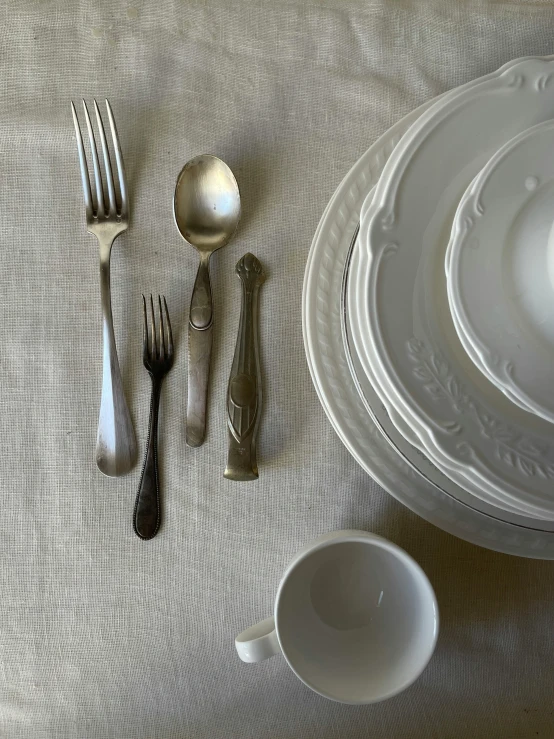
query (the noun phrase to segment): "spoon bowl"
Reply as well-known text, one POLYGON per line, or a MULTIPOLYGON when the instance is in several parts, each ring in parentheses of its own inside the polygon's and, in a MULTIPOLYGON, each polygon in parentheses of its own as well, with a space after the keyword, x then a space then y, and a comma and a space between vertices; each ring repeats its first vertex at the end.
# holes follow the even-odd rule
POLYGON ((202 253, 211 253, 227 244, 236 230, 239 221, 241 208, 239 189, 235 178, 231 170, 222 160, 210 155, 201 155, 191 160, 183 167, 177 181, 174 199, 174 216, 177 227, 184 239, 202 253))

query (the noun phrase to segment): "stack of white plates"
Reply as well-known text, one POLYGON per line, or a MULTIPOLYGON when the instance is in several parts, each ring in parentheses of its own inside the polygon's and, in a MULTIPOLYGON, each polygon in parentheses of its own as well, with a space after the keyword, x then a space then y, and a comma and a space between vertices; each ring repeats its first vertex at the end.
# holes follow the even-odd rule
POLYGON ((554 59, 527 58, 509 63, 496 72, 450 92, 404 119, 373 145, 346 176, 327 207, 314 238, 306 271, 303 299, 305 345, 313 380, 327 414, 348 448, 367 471, 394 496, 443 529, 483 546, 524 556, 554 558, 554 260, 554 59))

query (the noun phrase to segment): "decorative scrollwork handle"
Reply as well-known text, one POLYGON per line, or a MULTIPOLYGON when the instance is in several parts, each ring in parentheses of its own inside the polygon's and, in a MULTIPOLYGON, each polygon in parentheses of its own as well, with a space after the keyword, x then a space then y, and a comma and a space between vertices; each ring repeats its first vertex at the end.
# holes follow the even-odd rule
POLYGON ((254 255, 247 253, 239 261, 236 266, 236 272, 242 282, 242 304, 238 335, 228 388, 227 403, 229 442, 228 461, 224 476, 229 479, 244 481, 258 478, 258 472, 256 456, 256 436, 259 424, 262 399, 261 370, 259 355, 258 322, 258 300, 259 288, 265 279, 261 263, 254 255))

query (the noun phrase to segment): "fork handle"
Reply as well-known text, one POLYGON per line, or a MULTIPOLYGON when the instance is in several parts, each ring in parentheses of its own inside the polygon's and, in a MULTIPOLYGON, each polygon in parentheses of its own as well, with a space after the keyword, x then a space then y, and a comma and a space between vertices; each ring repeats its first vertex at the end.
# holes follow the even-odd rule
POLYGON ((162 381, 152 377, 152 392, 150 408, 149 427, 144 464, 142 472, 134 508, 133 523, 135 532, 142 540, 149 540, 155 536, 159 528, 161 520, 161 514, 158 467, 157 440, 159 407, 162 381))
POLYGON ((101 245, 100 272, 102 318, 103 353, 102 387, 96 449, 96 462, 99 469, 107 476, 120 476, 130 471, 136 462, 137 450, 136 438, 129 410, 126 402, 117 353, 113 324, 110 283, 110 253, 111 245, 101 245))

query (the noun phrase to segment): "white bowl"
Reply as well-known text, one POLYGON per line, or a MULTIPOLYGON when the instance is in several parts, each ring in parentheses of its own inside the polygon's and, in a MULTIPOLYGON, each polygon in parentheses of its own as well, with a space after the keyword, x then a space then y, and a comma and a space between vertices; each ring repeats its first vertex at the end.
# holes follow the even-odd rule
POLYGON ((554 221, 554 121, 547 121, 518 135, 504 146, 491 158, 463 196, 455 217, 445 263, 447 275, 448 299, 458 333, 471 358, 486 377, 522 408, 554 423, 554 245, 552 239, 552 225, 554 221))

